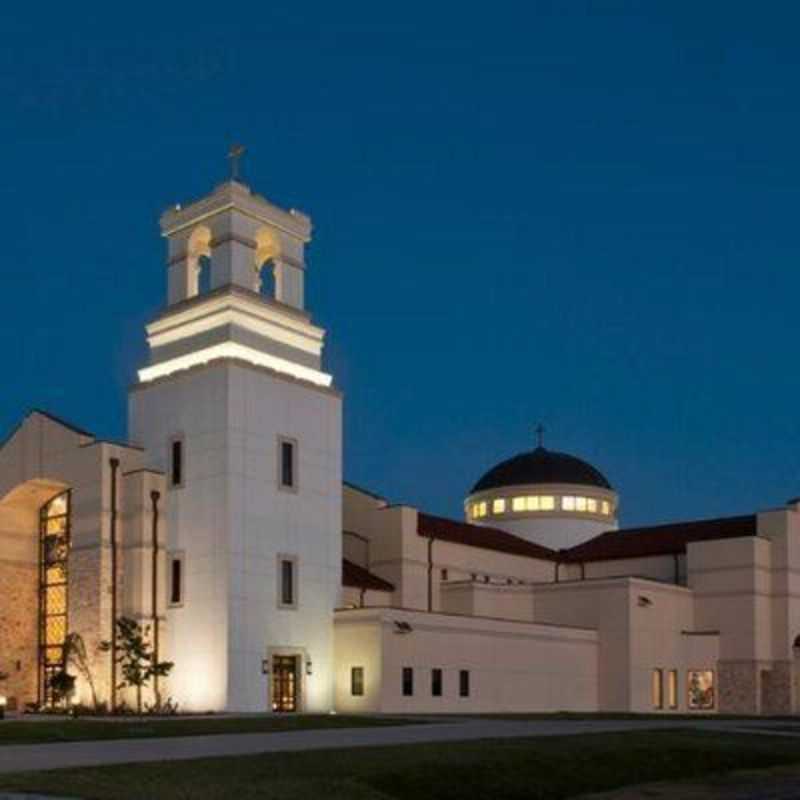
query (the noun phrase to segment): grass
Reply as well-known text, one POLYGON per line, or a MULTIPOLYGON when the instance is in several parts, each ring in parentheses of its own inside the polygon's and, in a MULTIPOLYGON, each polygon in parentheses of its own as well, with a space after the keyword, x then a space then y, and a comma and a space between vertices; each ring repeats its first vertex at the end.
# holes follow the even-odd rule
POLYGON ((0 723, 0 745, 25 744, 40 744, 77 741, 189 736, 238 733, 277 732, 300 730, 365 727, 407 724, 403 719, 345 715, 289 715, 281 716, 227 717, 147 720, 124 720, 64 719, 28 721, 8 720, 0 723))
POLYGON ((697 731, 639 732, 584 735, 273 754, 222 759, 102 767, 0 776, 0 789, 49 792, 95 800, 208 800, 270 798, 277 800, 479 800, 549 800, 647 782, 689 780, 742 769, 762 769, 800 762, 800 745, 795 740, 744 734, 720 734, 697 731))

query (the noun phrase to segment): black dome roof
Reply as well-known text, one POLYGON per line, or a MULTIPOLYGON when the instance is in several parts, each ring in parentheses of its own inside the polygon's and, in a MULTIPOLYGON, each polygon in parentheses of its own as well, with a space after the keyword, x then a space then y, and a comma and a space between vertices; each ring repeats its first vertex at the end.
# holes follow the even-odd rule
POLYGON ((534 450, 520 454, 502 462, 487 472, 472 488, 471 493, 515 485, 560 483, 593 486, 613 490, 612 486, 601 472, 583 460, 567 454, 548 450, 540 446, 534 450))

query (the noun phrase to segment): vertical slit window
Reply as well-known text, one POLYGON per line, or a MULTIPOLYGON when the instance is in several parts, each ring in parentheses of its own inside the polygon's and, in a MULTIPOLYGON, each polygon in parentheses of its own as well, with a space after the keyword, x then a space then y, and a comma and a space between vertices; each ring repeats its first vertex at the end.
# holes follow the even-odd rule
POLYGON ((351 672, 351 692, 352 696, 364 696, 364 667, 352 667, 351 672))
POLYGON ((182 486, 184 477, 183 450, 183 440, 179 439, 173 439, 171 445, 171 458, 170 477, 171 485, 174 487, 182 486))
POLYGON ((403 696, 413 696, 414 691, 413 668, 409 667, 404 667, 402 670, 402 692, 403 696))
POLYGON ((437 697, 441 697, 442 695, 443 682, 442 677, 442 669, 438 668, 433 668, 431 674, 431 678, 432 696, 437 697))
POLYGON ((279 484, 282 489, 296 489, 297 481, 296 451, 297 453, 296 443, 292 440, 281 438, 279 441, 279 484))
POLYGON ((175 606, 183 604, 183 560, 180 556, 171 558, 170 575, 170 604, 175 606))
POLYGON ((459 675, 459 693, 460 697, 470 697, 470 674, 468 670, 460 670, 459 675))
POLYGON ((652 674, 652 686, 651 690, 652 696, 652 705, 654 709, 663 709, 663 669, 653 669, 652 674))

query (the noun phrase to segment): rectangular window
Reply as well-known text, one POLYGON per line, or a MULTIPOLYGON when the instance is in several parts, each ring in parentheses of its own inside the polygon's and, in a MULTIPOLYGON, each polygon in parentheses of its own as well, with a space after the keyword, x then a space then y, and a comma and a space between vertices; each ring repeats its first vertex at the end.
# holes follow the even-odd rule
POLYGON ((584 496, 580 496, 575 498, 575 507, 576 511, 581 512, 585 512, 587 509, 587 498, 583 497, 584 496))
POLYGON ((552 496, 541 496, 539 499, 540 510, 545 511, 551 511, 555 509, 555 498, 552 496))
POLYGON ((687 685, 688 707, 691 710, 712 710, 715 706, 715 697, 714 674, 713 670, 689 670, 687 676, 687 685))
POLYGON ((576 498, 573 496, 562 496, 562 510, 567 511, 574 511, 576 498))
POLYGON ((652 695, 652 705, 654 709, 663 709, 663 669, 653 669, 652 674, 652 687, 651 691, 652 695))
POLYGON ((183 604, 184 597, 183 584, 183 554, 176 554, 171 557, 170 566, 170 580, 169 601, 171 606, 178 606, 183 604))
POLYGON ((528 511, 538 511, 540 507, 539 498, 538 496, 528 496, 526 499, 526 506, 528 511))
POLYGON ((177 487, 182 486, 184 477, 183 472, 183 439, 173 439, 171 442, 170 467, 170 482, 173 487, 177 487))
POLYGON ((517 512, 526 510, 526 497, 514 497, 512 500, 512 510, 517 512))
POLYGON ((409 667, 404 667, 402 670, 402 692, 403 696, 413 696, 414 691, 413 684, 413 668, 409 667))
POLYGON ((447 581, 448 579, 448 570, 446 569, 441 569, 440 575, 441 579, 441 581, 447 581))
POLYGON ((442 697, 442 670, 439 668, 433 668, 431 674, 431 680, 432 678, 431 686, 432 696, 437 697, 442 697))
POLYGON ((351 692, 352 696, 364 696, 364 667, 352 667, 351 672, 351 692))
POLYGON ((606 516, 609 516, 611 512, 610 511, 610 503, 607 501, 602 501, 601 506, 602 514, 606 516))
POLYGON ((492 505, 492 514, 500 514, 505 512, 506 508, 506 500, 503 498, 493 500, 492 505))
POLYGON ((470 697, 470 674, 468 670, 460 670, 459 675, 459 693, 460 697, 470 697))
POLYGON ((280 488, 290 490, 295 490, 297 486, 297 466, 296 462, 297 452, 296 441, 289 438, 279 437, 279 484, 280 488))
POLYGON ((297 571, 296 558, 289 556, 279 556, 279 606, 283 608, 296 608, 297 604, 297 571))
POLYGON ((678 671, 673 669, 668 671, 668 705, 670 709, 678 709, 678 671))
POLYGON ((597 500, 593 498, 587 498, 587 509, 589 513, 597 513, 598 507, 597 500))

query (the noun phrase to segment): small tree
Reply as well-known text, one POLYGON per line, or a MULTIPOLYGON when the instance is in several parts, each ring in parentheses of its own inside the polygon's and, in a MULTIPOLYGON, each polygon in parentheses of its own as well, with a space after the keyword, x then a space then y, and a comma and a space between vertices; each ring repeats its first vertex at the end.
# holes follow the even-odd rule
POLYGON ((86 681, 90 690, 94 709, 98 710, 98 700, 92 670, 87 654, 85 644, 80 634, 74 632, 67 635, 64 644, 64 654, 65 662, 69 665, 71 664, 75 669, 86 681))
MULTIPOLYGON (((122 679, 116 688, 136 688, 137 713, 142 714, 142 689, 155 677, 167 677, 175 664, 165 661, 157 661, 149 643, 150 626, 140 626, 137 621, 127 617, 122 617, 116 621, 115 631, 117 648, 116 663, 120 665, 122 679)), ((103 642, 100 647, 105 651, 110 651, 112 647, 111 642, 103 642)))
POLYGON ((76 678, 65 670, 54 673, 49 681, 49 686, 51 690, 54 704, 58 704, 69 700, 75 689, 76 678))

